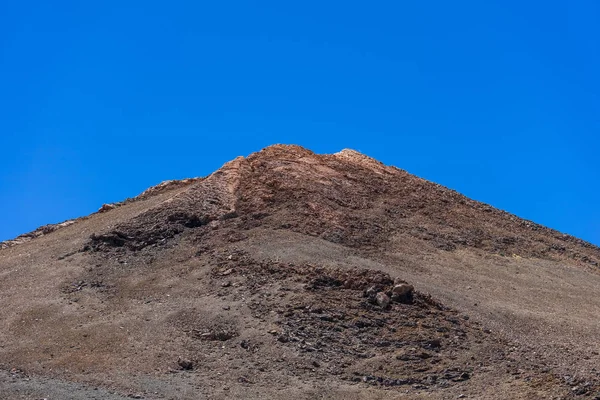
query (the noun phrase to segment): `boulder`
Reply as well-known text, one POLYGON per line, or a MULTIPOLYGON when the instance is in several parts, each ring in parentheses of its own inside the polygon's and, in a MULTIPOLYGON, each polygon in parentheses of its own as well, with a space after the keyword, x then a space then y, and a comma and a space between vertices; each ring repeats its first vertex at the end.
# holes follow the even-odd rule
POLYGON ((393 286, 395 287, 392 290, 392 300, 402 303, 411 303, 413 298, 414 287, 409 284, 404 283, 393 286))
POLYGON ((383 308, 388 308, 389 305, 391 300, 390 299, 384 292, 380 292, 376 294, 376 300, 378 305, 383 308))
POLYGON ((400 296, 402 297, 406 296, 410 294, 414 291, 414 287, 412 285, 404 283, 402 283, 394 286, 392 290, 392 294, 396 296, 400 296))

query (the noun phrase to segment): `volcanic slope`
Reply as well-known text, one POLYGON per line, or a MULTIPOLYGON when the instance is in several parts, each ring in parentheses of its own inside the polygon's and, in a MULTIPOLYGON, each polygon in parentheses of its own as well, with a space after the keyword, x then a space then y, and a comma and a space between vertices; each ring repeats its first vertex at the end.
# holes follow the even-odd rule
POLYGON ((599 248, 585 242, 464 197, 458 193, 350 150, 323 156, 297 146, 276 145, 232 161, 206 178, 167 182, 123 203, 105 206, 97 214, 45 228, 0 245, 0 321, 0 398, 120 399, 129 397, 150 399, 301 398, 392 399, 397 397, 439 399, 462 397, 484 399, 593 398, 600 396, 599 375, 600 299, 599 248), (393 296, 396 285, 414 286, 415 290, 404 296, 393 296))

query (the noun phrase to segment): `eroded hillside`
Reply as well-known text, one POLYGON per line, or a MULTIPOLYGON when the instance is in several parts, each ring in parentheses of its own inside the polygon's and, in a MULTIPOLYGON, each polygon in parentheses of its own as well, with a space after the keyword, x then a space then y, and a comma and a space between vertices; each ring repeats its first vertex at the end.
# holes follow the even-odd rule
POLYGON ((206 178, 165 184, 123 203, 103 207, 102 212, 5 244, 0 253, 0 289, 5 306, 0 311, 0 364, 7 375, 0 376, 0 390, 29 399, 64 392, 64 385, 83 384, 70 391, 72 398, 89 398, 90 387, 100 387, 98 399, 132 395, 147 398, 316 398, 396 398, 400 393, 408 398, 592 398, 599 394, 597 373, 600 302, 597 297, 599 248, 475 201, 350 150, 331 155, 318 155, 300 147, 276 145, 244 158, 237 158, 206 178), (415 288, 400 296, 400 286, 415 288))

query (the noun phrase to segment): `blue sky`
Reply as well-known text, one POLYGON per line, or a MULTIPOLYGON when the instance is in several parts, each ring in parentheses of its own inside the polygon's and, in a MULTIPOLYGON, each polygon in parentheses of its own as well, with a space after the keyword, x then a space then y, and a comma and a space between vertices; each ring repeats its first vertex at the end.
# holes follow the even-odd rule
POLYGON ((0 2, 0 241, 44 225, 91 213, 103 204, 128 198, 163 180, 206 175, 234 157, 247 154, 273 143, 297 143, 318 152, 332 152, 351 147, 378 159, 457 190, 473 198, 600 245, 600 168, 598 160, 600 152, 600 2, 583 0, 576 2, 531 1, 301 2, 188 1, 0 2))

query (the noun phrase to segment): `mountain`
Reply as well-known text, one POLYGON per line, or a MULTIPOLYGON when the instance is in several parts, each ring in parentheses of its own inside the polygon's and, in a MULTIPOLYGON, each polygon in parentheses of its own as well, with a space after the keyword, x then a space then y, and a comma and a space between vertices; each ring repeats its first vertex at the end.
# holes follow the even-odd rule
POLYGON ((165 182, 121 203, 105 205, 95 214, 56 225, 50 225, 0 244, 0 291, 2 298, 0 340, 0 391, 7 398, 123 399, 328 398, 368 399, 407 398, 473 398, 482 399, 593 398, 600 395, 598 336, 600 332, 599 247, 494 208, 351 150, 323 156, 297 146, 275 145, 245 157, 238 157, 207 177, 165 182))

